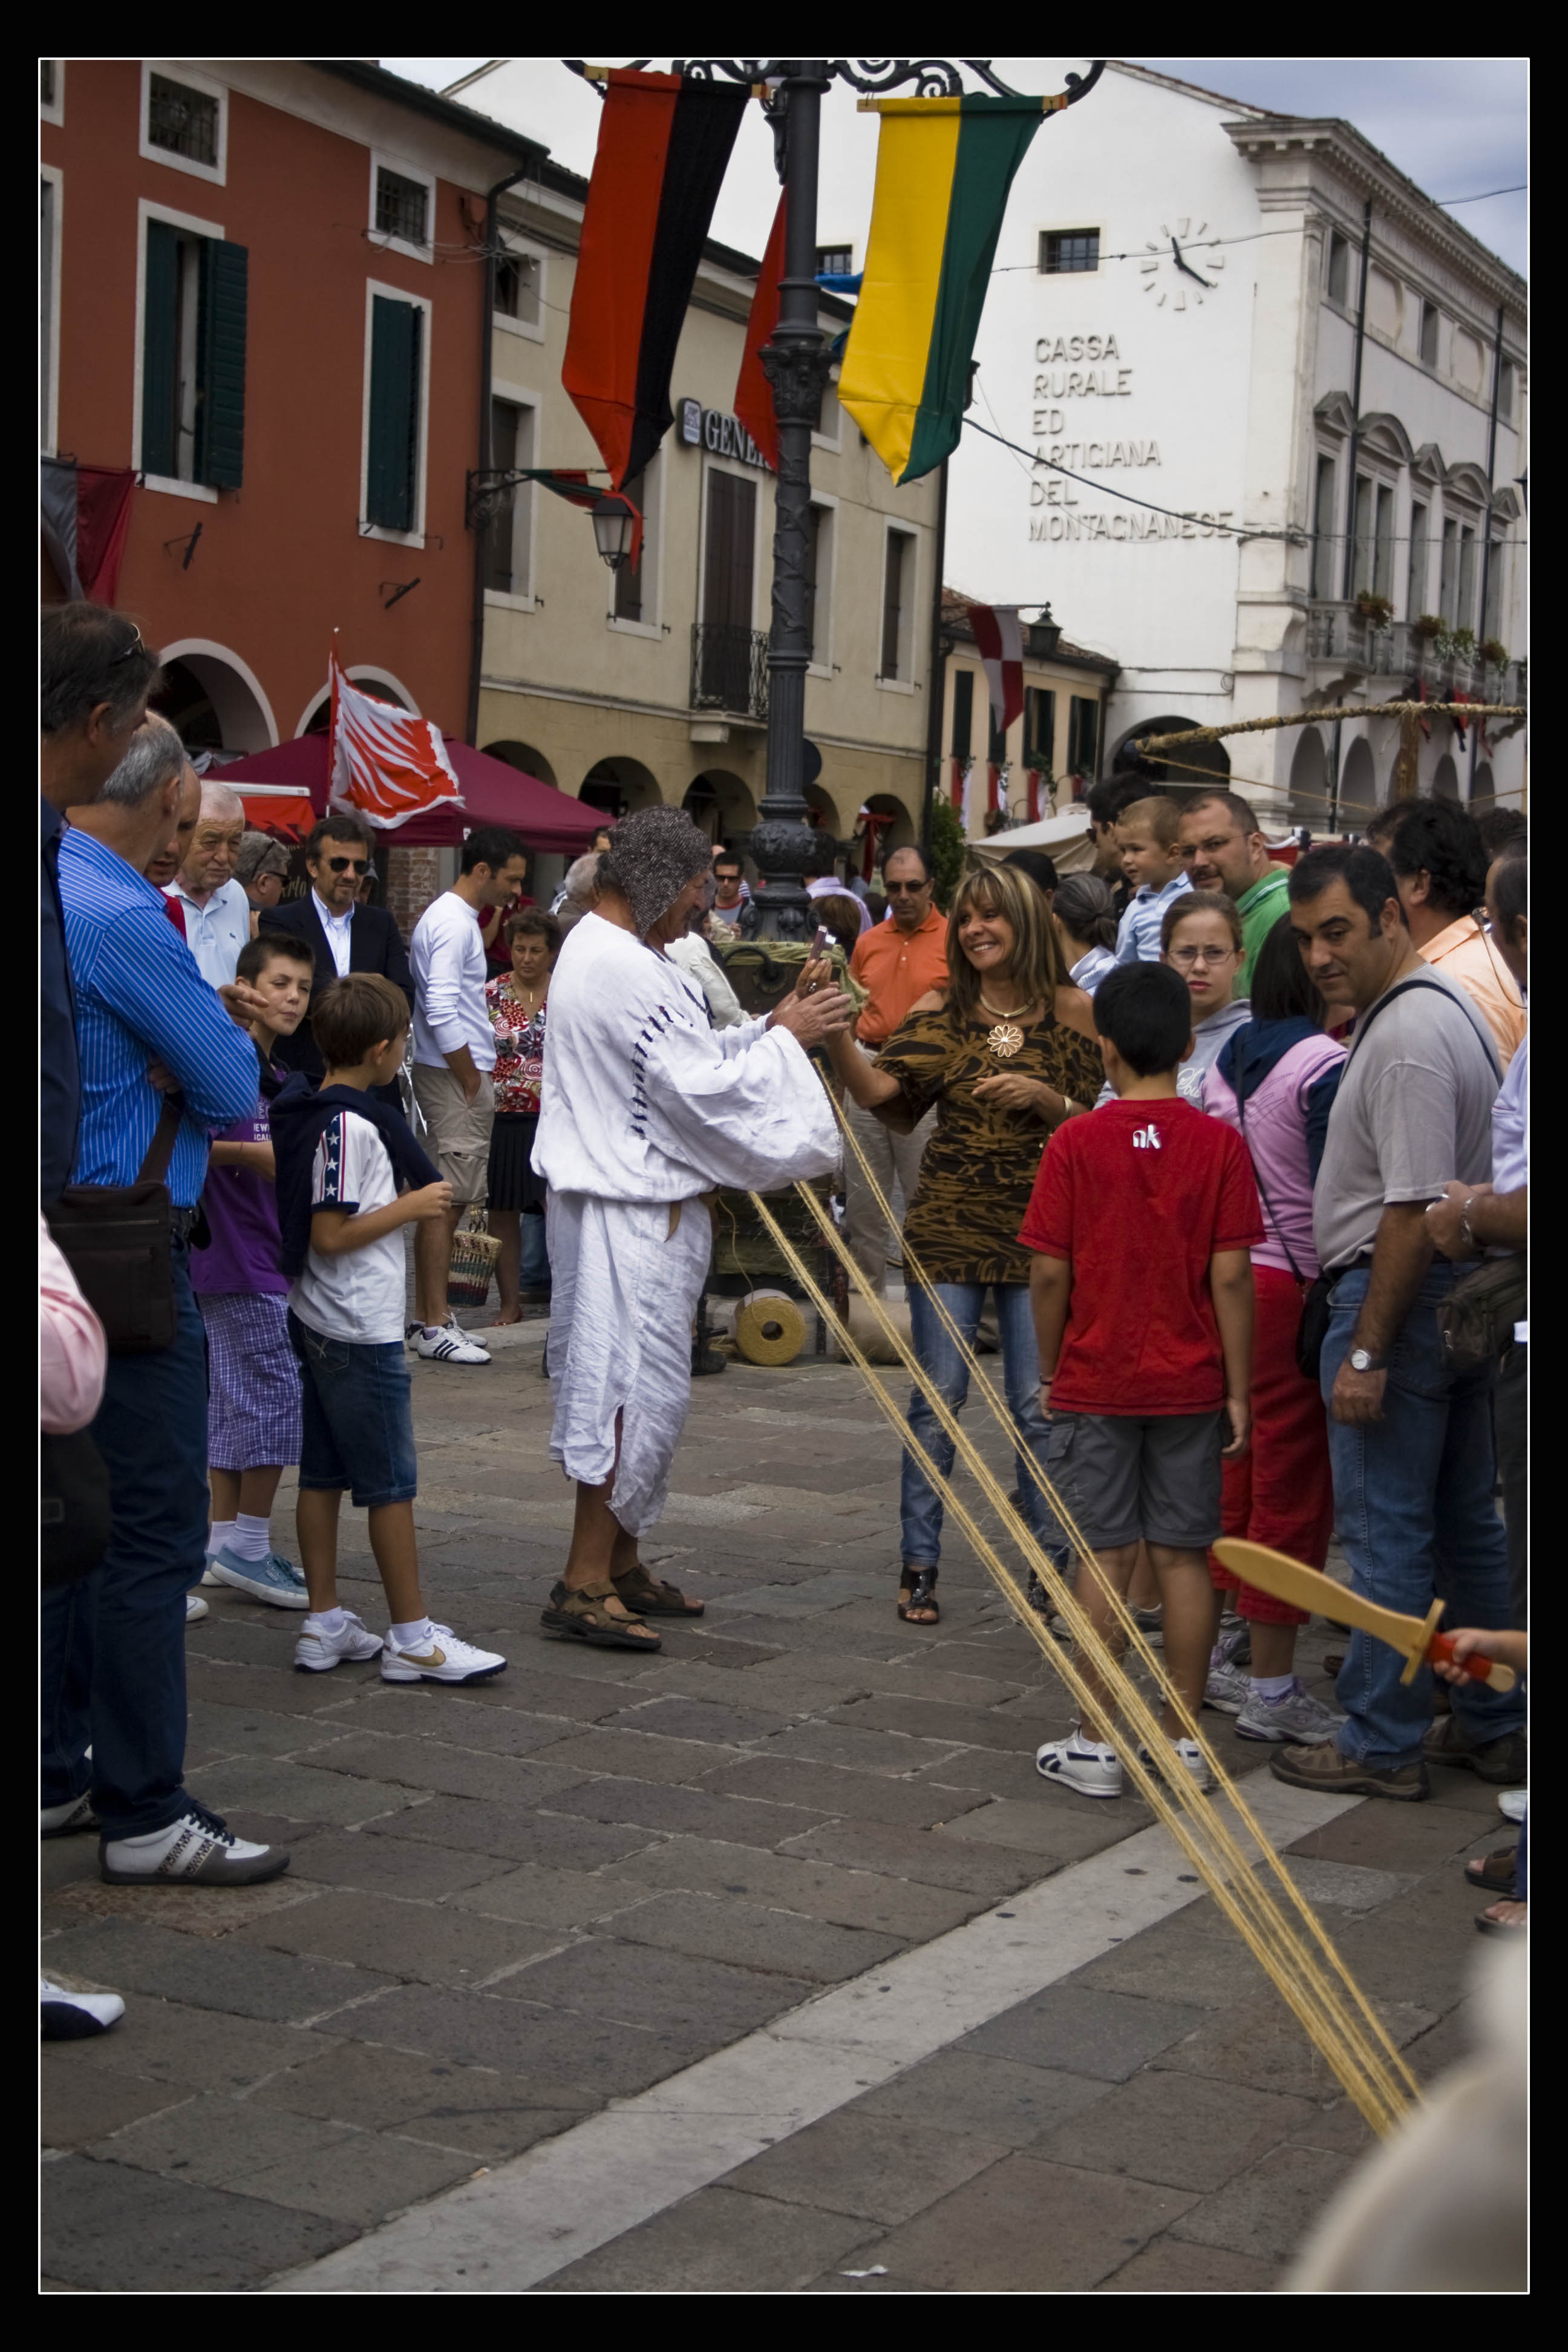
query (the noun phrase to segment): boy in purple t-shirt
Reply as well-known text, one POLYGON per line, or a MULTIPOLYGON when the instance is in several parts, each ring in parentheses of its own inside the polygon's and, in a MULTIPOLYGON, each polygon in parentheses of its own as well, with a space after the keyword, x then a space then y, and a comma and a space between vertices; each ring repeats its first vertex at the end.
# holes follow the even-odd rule
MULTIPOLYGON (((307 1609, 306 1583, 299 1569, 271 1549, 268 1519, 283 1467, 299 1462, 301 1438, 300 1373, 286 1328, 289 1279, 279 1271, 279 1234, 266 1097, 260 1092, 253 1113, 216 1139, 202 1200, 211 1239, 191 1254, 191 1278, 205 1326, 208 1352, 208 1458, 212 1518, 204 1582, 226 1585, 278 1607, 307 1609)), ((267 1012, 250 1024, 264 1084, 270 1078, 274 1042, 296 1031, 309 1005, 314 960, 309 943, 287 933, 268 930, 241 948, 236 974, 266 999, 267 1012)))

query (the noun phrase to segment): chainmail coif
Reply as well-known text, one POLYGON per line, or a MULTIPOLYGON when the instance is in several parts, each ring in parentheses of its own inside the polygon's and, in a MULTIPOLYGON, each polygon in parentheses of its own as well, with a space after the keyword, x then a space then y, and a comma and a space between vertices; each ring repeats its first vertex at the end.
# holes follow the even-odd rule
POLYGON ((659 805, 636 811, 618 822, 611 830, 610 847, 600 859, 600 885, 617 888, 628 901, 637 936, 644 939, 690 881, 708 872, 711 860, 711 844, 683 810, 659 805))

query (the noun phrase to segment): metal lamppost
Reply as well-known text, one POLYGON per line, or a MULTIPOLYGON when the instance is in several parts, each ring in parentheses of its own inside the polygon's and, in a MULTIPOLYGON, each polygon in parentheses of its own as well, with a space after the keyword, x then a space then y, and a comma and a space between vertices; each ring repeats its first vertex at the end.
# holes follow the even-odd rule
MULTIPOLYGON (((812 842, 805 798, 805 679, 810 657, 807 570, 811 433, 817 425, 832 362, 818 320, 816 226, 821 97, 836 79, 867 94, 883 94, 912 81, 920 97, 959 96, 963 89, 959 65, 947 60, 714 60, 679 61, 673 68, 695 79, 724 78, 763 85, 787 205, 778 322, 760 358, 773 389, 779 442, 772 591, 766 790, 749 850, 766 886, 756 900, 763 935, 798 940, 806 933, 810 901, 803 885, 812 842)), ((988 60, 961 61, 994 95, 1018 96, 991 72, 988 60)), ((1096 62, 1087 76, 1068 78, 1075 100, 1093 87, 1104 68, 1096 62)), ((932 594, 940 605, 941 579, 932 594)))

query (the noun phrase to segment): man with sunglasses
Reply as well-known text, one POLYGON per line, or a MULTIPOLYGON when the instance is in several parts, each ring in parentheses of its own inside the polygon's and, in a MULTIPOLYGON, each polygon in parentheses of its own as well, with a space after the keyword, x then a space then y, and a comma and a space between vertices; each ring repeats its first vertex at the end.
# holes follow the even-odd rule
MULTIPOLYGON (((307 839, 304 859, 311 887, 307 896, 258 909, 260 929, 280 930, 307 941, 314 956, 311 1003, 329 982, 351 972, 380 973, 402 990, 413 1013, 414 987, 405 949, 395 919, 386 910, 358 902, 361 885, 372 869, 372 848, 360 822, 351 815, 336 812, 317 822, 307 839)), ((281 1066, 319 1080, 325 1067, 307 1018, 291 1037, 278 1040, 275 1057, 281 1066)), ((395 1083, 373 1090, 390 1108, 403 1109, 399 1088, 395 1083)))
MULTIPOLYGON (((887 856, 882 877, 889 902, 889 918, 861 932, 849 961, 854 979, 870 993, 857 1025, 857 1042, 873 1058, 921 995, 948 982, 946 918, 934 907, 934 882, 926 856, 913 845, 893 849, 887 856)), ((847 1118, 884 1195, 890 1200, 896 1175, 906 1202, 913 1198, 921 1160, 937 1116, 933 1109, 907 1135, 896 1134, 871 1112, 847 1106, 847 1118)), ((847 1154, 846 1167, 847 1228, 849 1245, 868 1288, 882 1294, 889 1255, 898 1251, 898 1238, 883 1222, 854 1156, 847 1154)))

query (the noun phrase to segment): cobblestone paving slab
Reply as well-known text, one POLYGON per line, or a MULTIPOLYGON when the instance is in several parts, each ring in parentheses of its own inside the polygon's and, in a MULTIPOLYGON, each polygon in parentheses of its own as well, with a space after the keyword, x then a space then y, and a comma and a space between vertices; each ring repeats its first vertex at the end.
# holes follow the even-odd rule
MULTIPOLYGON (((192 1785, 242 1832, 289 1846, 286 1878, 235 1893, 103 1887, 90 1837, 44 1847, 46 1968, 68 1981, 122 1991, 128 2015, 110 2035, 44 2051, 46 2273, 54 2291, 242 2291, 310 2281, 319 2260, 401 2212, 394 2235, 523 2168, 584 2146, 571 2210, 591 2210, 600 2122, 613 2153, 644 2146, 655 2184, 673 2131, 675 2189, 594 2250, 529 2259, 546 2292, 1260 2292, 1367 2134, 1206 1898, 1122 1930, 1105 1912, 1081 1966, 964 2033, 965 1977, 913 2006, 929 2040, 912 2062, 894 2056, 879 1986, 954 1933, 1005 1937, 1014 1910, 1098 1870, 1137 1903, 1148 1875, 1112 1852, 1149 1828, 1140 1804, 1089 1806, 1037 1785, 1031 1755, 1071 1714, 1050 1664, 957 1542, 942 1560, 943 1623, 927 1632, 896 1620, 898 1454, 850 1369, 812 1361, 700 1382, 651 1564, 710 1605, 649 1658, 538 1638, 537 1612, 561 1565, 570 1500, 548 1462, 538 1324, 520 1328, 477 1381, 415 1365, 423 1570, 436 1615, 508 1654, 507 1675, 466 1692, 384 1686, 373 1664, 317 1677, 290 1671, 294 1619, 220 1590, 189 1638, 192 1785), (748 2075, 751 2049, 795 2052, 785 2074, 828 2070, 811 2112, 773 2114, 777 2058, 748 2075), (822 2000, 857 2021, 838 2056, 813 2039, 822 2000), (702 2107, 710 2068, 730 2068, 721 2118, 702 2107)), ((1463 2052, 1476 1908, 1458 1863, 1508 1838, 1484 1784, 1443 1769, 1426 1806, 1363 1804, 1293 1840, 1290 1866, 1424 2076, 1463 2052)), ((344 1593, 374 1627, 385 1621, 359 1513, 344 1513, 344 1593)), ((1267 1763, 1216 1717, 1207 1726, 1237 1771, 1267 1763)), ((1011 1484, 1010 1447, 970 1412, 983 1451, 1011 1484)), ((1300 1643, 1308 1679, 1335 1636, 1314 1625, 1300 1643)), ((445 2284, 484 2292, 484 2256, 445 2284)))

